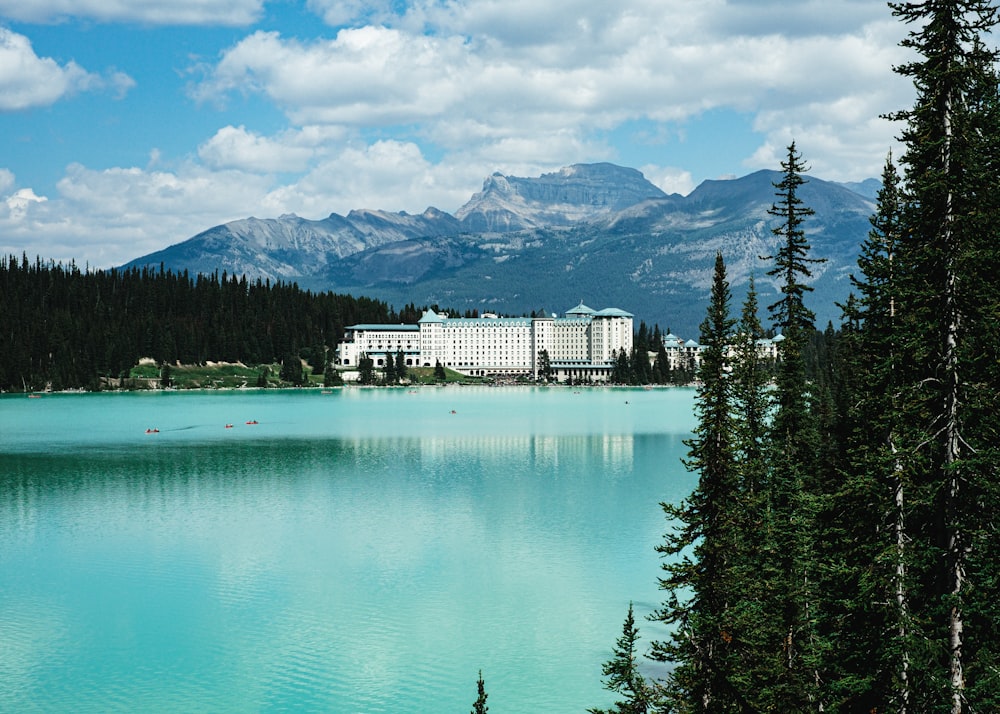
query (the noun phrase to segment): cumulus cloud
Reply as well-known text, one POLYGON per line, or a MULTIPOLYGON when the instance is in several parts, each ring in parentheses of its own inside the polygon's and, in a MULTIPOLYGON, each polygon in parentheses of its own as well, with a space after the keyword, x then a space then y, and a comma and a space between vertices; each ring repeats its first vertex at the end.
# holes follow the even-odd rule
POLYGON ((148 171, 138 168, 114 168, 97 171, 75 163, 68 168, 66 174, 56 185, 63 204, 86 209, 88 215, 99 216, 118 225, 127 225, 138 217, 162 219, 179 214, 194 216, 216 215, 230 211, 242 212, 252 211, 256 203, 254 198, 263 194, 268 184, 267 178, 238 171, 210 171, 195 165, 186 166, 176 171, 148 171))
POLYGON ((232 168, 257 172, 292 172, 304 170, 316 151, 318 135, 328 132, 287 132, 276 138, 265 137, 248 130, 243 126, 236 127, 225 126, 198 148, 198 155, 206 164, 214 168, 232 168))
POLYGON ((37 196, 31 188, 24 188, 16 191, 5 200, 9 213, 10 219, 14 221, 22 221, 25 217, 31 204, 46 202, 47 198, 43 196, 37 196))
MULTIPOLYGON (((393 16, 389 3, 364 4, 385 23, 338 30, 334 38, 305 42, 272 32, 256 32, 226 51, 195 91, 202 99, 236 92, 259 93, 277 104, 295 125, 335 125, 355 128, 417 126, 420 134, 449 152, 469 150, 470 142, 487 149, 496 162, 515 161, 528 151, 556 146, 587 147, 594 159, 604 158, 596 136, 629 120, 644 119, 681 125, 710 110, 727 109, 756 115, 755 130, 763 134, 760 151, 792 134, 816 139, 809 153, 831 152, 817 163, 841 168, 840 173, 877 171, 894 129, 877 116, 907 105, 907 82, 895 77, 890 68, 905 58, 897 46, 899 31, 885 10, 857 0, 748 3, 742 0, 707 0, 703 3, 581 0, 572 12, 534 0, 474 0, 454 2, 425 1, 393 16), (832 153, 854 144, 836 137, 869 138, 845 162, 832 153), (860 155, 877 146, 870 160, 859 167, 860 155)), ((362 4, 314 0, 309 5, 333 24, 363 17, 362 4)), ((764 154, 759 152, 734 161, 753 168, 764 154)), ((564 164, 585 152, 563 152, 564 164)))
POLYGON ((134 22, 153 25, 219 25, 244 26, 255 22, 262 14, 263 0, 121 0, 30 0, 0 0, 0 15, 15 20, 29 22, 56 22, 71 18, 94 20, 102 22, 134 22))
POLYGON ((690 171, 674 167, 662 167, 654 165, 647 165, 640 168, 646 178, 652 183, 668 194, 676 193, 682 195, 687 195, 696 187, 690 171))
POLYGON ((0 254, 40 253, 44 258, 66 262, 85 257, 93 267, 110 267, 185 239, 213 225, 258 213, 263 199, 271 188, 270 182, 258 175, 235 171, 210 171, 190 163, 174 171, 156 171, 137 168, 116 168, 97 171, 74 163, 57 184, 57 193, 46 198, 35 196, 31 189, 22 189, 6 199, 0 212, 0 254))
POLYGON ((321 17, 327 24, 335 27, 347 25, 368 24, 376 25, 390 23, 398 17, 391 0, 307 0, 307 7, 321 17))
POLYGON ((29 38, 0 26, 0 111, 17 111, 50 105, 67 96, 82 91, 109 91, 119 99, 135 86, 134 80, 123 72, 111 70, 104 75, 88 72, 72 61, 61 65, 51 58, 40 57, 35 53, 29 38))
POLYGON ((483 177, 449 161, 434 164, 427 159, 415 143, 384 139, 371 144, 349 145, 320 163, 296 182, 276 189, 267 196, 264 204, 273 207, 274 212, 293 212, 310 217, 322 217, 332 212, 345 213, 356 208, 399 210, 417 213, 432 205, 452 212, 471 197, 469 186, 480 182, 483 177))
POLYGON ((103 85, 104 80, 86 71, 73 61, 61 66, 52 58, 43 58, 36 55, 28 38, 0 26, 0 111, 14 111, 52 104, 63 97, 74 92, 103 85))
POLYGON ((457 80, 469 74, 459 68, 475 58, 463 48, 462 38, 439 39, 413 36, 382 27, 341 30, 335 39, 305 43, 283 38, 276 32, 256 32, 226 52, 208 80, 197 88, 196 97, 208 100, 230 91, 261 92, 282 107, 296 124, 330 123, 363 126, 394 125, 439 116, 455 104, 463 91, 457 80))
MULTIPOLYGON (((22 189, 0 201, 0 255, 26 253, 64 262, 86 259, 92 267, 110 267, 184 240, 212 226, 249 216, 273 217, 287 212, 318 220, 334 212, 345 214, 356 207, 421 212, 430 205, 452 211, 469 199, 486 175, 478 165, 459 160, 429 161, 414 143, 389 140, 345 145, 318 157, 313 167, 296 181, 282 185, 259 173, 230 168, 215 169, 190 162, 172 171, 136 167, 95 170, 76 164, 69 166, 52 197, 37 197, 31 189, 22 189)), ((13 174, 0 170, 0 187, 15 185, 13 174)))

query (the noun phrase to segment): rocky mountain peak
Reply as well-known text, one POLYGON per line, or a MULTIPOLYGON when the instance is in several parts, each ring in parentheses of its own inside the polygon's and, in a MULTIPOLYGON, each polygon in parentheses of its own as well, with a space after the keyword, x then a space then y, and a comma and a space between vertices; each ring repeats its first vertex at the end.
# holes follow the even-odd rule
POLYGON ((638 170, 605 163, 572 165, 536 178, 514 177, 495 172, 484 180, 483 189, 474 195, 471 200, 455 213, 468 231, 503 232, 548 226, 566 226, 594 220, 648 199, 665 197, 664 192, 647 180, 638 170))

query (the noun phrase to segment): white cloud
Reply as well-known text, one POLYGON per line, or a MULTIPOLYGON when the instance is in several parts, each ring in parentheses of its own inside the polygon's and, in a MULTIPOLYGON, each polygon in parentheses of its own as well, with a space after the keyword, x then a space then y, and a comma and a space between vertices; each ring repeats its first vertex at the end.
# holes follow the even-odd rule
POLYGON ((137 217, 162 219, 177 214, 192 216, 216 215, 228 211, 252 211, 256 196, 261 196, 268 184, 265 178, 239 171, 210 171, 194 165, 186 166, 176 171, 147 171, 137 168, 116 168, 97 171, 77 164, 68 167, 66 174, 56 185, 63 202, 86 210, 87 215, 99 216, 118 225, 127 225, 137 217))
POLYGON ((656 6, 644 7, 642 2, 626 2, 611 3, 601 0, 577 0, 570 9, 560 3, 547 3, 534 0, 476 0, 469 2, 451 2, 432 5, 426 8, 424 15, 425 21, 445 31, 478 38, 507 48, 561 46, 567 50, 574 46, 599 47, 608 36, 608 30, 621 20, 637 11, 645 14, 656 6))
POLYGON ((65 97, 80 91, 97 91, 108 90, 119 100, 135 85, 134 79, 122 72, 113 69, 103 76, 89 72, 72 61, 61 65, 51 58, 39 56, 35 53, 29 38, 0 26, 0 111, 18 111, 52 104, 65 97))
POLYGON ((371 24, 384 24, 393 20, 396 16, 391 0, 307 0, 307 7, 312 11, 321 16, 328 25, 336 27, 347 25, 356 25, 360 23, 371 24))
POLYGON ((52 104, 66 95, 101 84, 100 78, 87 72, 73 61, 61 66, 54 59, 37 57, 28 38, 0 26, 0 111, 14 111, 52 104))
POLYGON ((47 197, 36 195, 31 188, 26 188, 18 190, 6 198, 5 202, 9 212, 9 216, 12 221, 20 221, 24 219, 31 205, 37 203, 41 203, 47 201, 47 197))
POLYGON ((256 32, 225 53, 212 75, 195 93, 202 99, 211 99, 232 90, 261 92, 283 108, 296 124, 333 123, 360 126, 394 125, 439 116, 450 108, 462 95, 461 85, 455 80, 469 75, 459 67, 474 59, 464 48, 460 37, 442 41, 433 38, 409 36, 398 31, 377 27, 341 30, 335 39, 307 44, 285 39, 275 32, 256 32))
POLYGON ((648 164, 640 169, 646 178, 652 183, 668 194, 676 193, 682 195, 687 195, 696 187, 690 171, 674 167, 662 167, 648 164))
MULTIPOLYGON (((252 172, 232 169, 213 170, 190 162, 172 171, 136 168, 90 169, 78 164, 68 167, 53 197, 37 197, 31 189, 22 189, 0 202, 0 255, 28 253, 63 262, 88 262, 93 267, 111 267, 179 242, 213 226, 248 216, 270 217, 293 212, 308 218, 320 219, 334 212, 345 214, 354 208, 377 208, 418 213, 430 205, 453 211, 468 199, 486 176, 478 166, 457 162, 431 163, 414 143, 381 140, 370 145, 347 146, 321 157, 314 168, 291 184, 276 187, 269 178, 252 172)), ((0 169, 0 186, 13 187, 14 175, 0 169)))
POLYGON ((198 156, 212 168, 232 168, 256 172, 296 172, 305 170, 318 148, 323 142, 342 132, 313 128, 302 132, 288 131, 275 138, 264 137, 248 130, 243 126, 236 127, 225 126, 198 148, 198 156))
POLYGON ((0 0, 0 15, 13 20, 32 22, 56 22, 71 18, 95 20, 102 22, 134 22, 152 25, 217 25, 244 26, 255 22, 261 15, 264 0, 30 0, 0 0))
POLYGON ((209 171, 194 165, 186 165, 173 172, 123 168, 96 171, 80 165, 71 165, 57 185, 57 194, 45 200, 32 200, 32 189, 22 189, 2 204, 7 210, 0 210, 0 255, 26 253, 64 262, 74 259, 79 263, 85 260, 95 267, 109 267, 184 240, 214 225, 258 213, 263 199, 272 186, 261 176, 235 171, 209 171))
MULTIPOLYGON (((680 0, 629 0, 613 4, 596 0, 575 2, 573 12, 534 0, 477 0, 445 2, 425 1, 394 17, 384 2, 367 8, 390 20, 387 25, 341 29, 334 39, 305 42, 272 32, 256 32, 227 50, 196 91, 203 100, 237 92, 263 94, 281 108, 293 124, 395 129, 406 128, 446 151, 488 155, 495 162, 522 160, 529 151, 541 151, 535 163, 546 163, 553 147, 586 149, 591 160, 606 159, 610 149, 593 137, 630 119, 684 124, 709 110, 732 110, 755 115, 763 146, 791 133, 817 138, 816 162, 865 175, 878 170, 894 130, 877 116, 907 105, 909 87, 890 70, 905 57, 896 46, 901 30, 888 17, 888 10, 854 0, 802 2, 789 10, 787 3, 767 2, 760 9, 773 23, 751 22, 756 4, 710 0, 696 5, 680 0), (851 142, 835 140, 838 135, 860 137, 872 136, 845 161, 835 154, 851 142), (869 162, 859 167, 859 155, 877 145, 869 162)), ((362 5, 314 0, 309 7, 341 22, 357 17, 362 5)), ((569 150, 553 161, 568 164, 583 152, 569 150)), ((754 165, 756 157, 734 157, 734 164, 754 165)))
POLYGON ((361 208, 399 210, 417 214, 432 204, 443 210, 453 211, 471 197, 470 180, 476 186, 483 178, 479 175, 474 175, 450 162, 433 164, 426 159, 417 145, 409 142, 386 140, 367 145, 349 146, 325 160, 295 183, 281 187, 271 192, 265 201, 275 216, 280 212, 294 212, 300 215, 318 218, 333 212, 345 214, 351 210, 361 208))

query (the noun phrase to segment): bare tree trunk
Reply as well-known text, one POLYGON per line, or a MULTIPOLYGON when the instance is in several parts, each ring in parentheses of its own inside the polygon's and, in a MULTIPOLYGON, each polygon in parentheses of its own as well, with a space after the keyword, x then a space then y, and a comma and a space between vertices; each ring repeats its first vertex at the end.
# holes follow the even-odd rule
MULTIPOLYGON (((960 379, 957 350, 961 317, 956 298, 957 286, 955 263, 957 248, 954 244, 954 188, 950 185, 947 193, 942 237, 946 263, 944 279, 944 306, 945 328, 943 361, 944 395, 944 423, 942 433, 944 449, 942 471, 949 479, 947 514, 953 516, 947 520, 947 542, 949 562, 949 590, 953 600, 949 615, 949 677, 951 688, 951 714, 963 714, 964 680, 962 642, 964 627, 963 610, 961 605, 965 582, 965 561, 966 551, 962 531, 954 515, 959 509, 961 469, 956 467, 961 458, 961 442, 959 408, 960 379)), ((943 114, 944 142, 942 148, 942 160, 944 175, 950 177, 952 143, 953 139, 953 97, 948 91, 943 114)))
MULTIPOLYGON (((906 542, 904 512, 904 491, 901 473, 901 465, 897 457, 894 467, 896 473, 895 502, 896 515, 895 524, 896 556, 896 594, 898 625, 897 633, 903 648, 899 665, 900 695, 899 714, 907 714, 909 709, 910 695, 909 669, 910 665, 909 650, 906 642, 909 620, 909 606, 906 587, 906 542)), ((896 451, 895 446, 890 446, 894 455, 896 451)))

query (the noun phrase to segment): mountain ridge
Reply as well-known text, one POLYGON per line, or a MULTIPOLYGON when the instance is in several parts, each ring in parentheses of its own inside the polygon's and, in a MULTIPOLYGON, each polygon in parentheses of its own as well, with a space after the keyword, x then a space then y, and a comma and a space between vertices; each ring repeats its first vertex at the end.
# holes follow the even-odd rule
MULTIPOLYGON (((163 265, 176 271, 229 273, 298 282, 302 287, 371 296, 398 305, 412 303, 518 314, 572 303, 585 295, 591 302, 619 306, 650 322, 675 325, 695 335, 703 313, 716 250, 726 258, 736 311, 749 275, 754 274, 762 306, 777 298, 778 287, 765 277, 769 267, 758 256, 772 254, 777 246, 769 213, 780 172, 761 170, 736 179, 705 181, 686 196, 664 193, 635 169, 606 164, 577 164, 533 179, 492 174, 454 215, 429 206, 421 215, 361 208, 315 221, 288 214, 275 219, 248 218, 213 227, 185 241, 127 263, 126 267, 163 265)), ((828 259, 814 271, 811 302, 819 324, 836 318, 834 304, 846 300, 860 242, 865 239, 874 207, 872 183, 838 184, 807 175, 799 195, 816 213, 804 225, 815 256, 828 259)))

